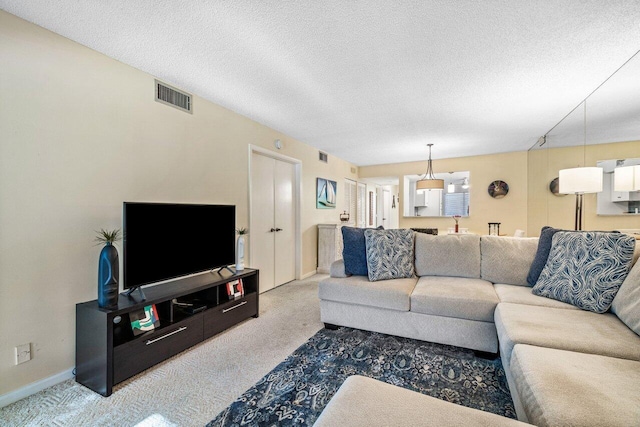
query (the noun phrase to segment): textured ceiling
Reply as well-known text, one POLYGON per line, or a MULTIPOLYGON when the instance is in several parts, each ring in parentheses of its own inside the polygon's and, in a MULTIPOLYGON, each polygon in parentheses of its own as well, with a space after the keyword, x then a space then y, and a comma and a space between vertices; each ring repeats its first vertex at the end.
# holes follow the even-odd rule
POLYGON ((434 143, 433 159, 521 150, 528 148, 640 48, 640 1, 585 0, 399 1, 285 1, 263 0, 197 1, 0 0, 1 8, 159 78, 355 164, 364 165, 421 160, 427 157, 426 143, 434 143))

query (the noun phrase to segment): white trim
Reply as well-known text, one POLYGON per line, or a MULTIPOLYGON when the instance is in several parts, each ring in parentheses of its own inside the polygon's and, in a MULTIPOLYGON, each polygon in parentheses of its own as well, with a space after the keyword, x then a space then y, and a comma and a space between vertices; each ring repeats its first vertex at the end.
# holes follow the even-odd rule
POLYGON ((303 280, 313 276, 317 274, 318 274, 317 270, 313 270, 309 272, 302 275, 300 279, 298 280, 303 280))
POLYGON ((24 398, 32 395, 57 384, 75 377, 73 373, 74 368, 69 369, 46 378, 37 381, 29 384, 23 387, 0 396, 0 408, 1 408, 24 398))
POLYGON ((295 164, 301 164, 302 162, 298 159, 275 152, 274 151, 257 146, 249 144, 249 151, 250 155, 253 152, 269 157, 280 160, 290 163, 295 164))
MULTIPOLYGON (((296 199, 295 204, 295 240, 296 244, 295 253, 295 279, 300 280, 302 276, 302 228, 301 224, 302 202, 302 161, 298 159, 280 154, 270 150, 257 146, 249 144, 248 149, 248 219, 248 223, 251 224, 252 207, 252 197, 251 155, 254 153, 286 162, 294 165, 295 173, 295 177, 294 194, 296 199)), ((249 244, 249 264, 253 258, 253 249, 254 245, 249 244)))

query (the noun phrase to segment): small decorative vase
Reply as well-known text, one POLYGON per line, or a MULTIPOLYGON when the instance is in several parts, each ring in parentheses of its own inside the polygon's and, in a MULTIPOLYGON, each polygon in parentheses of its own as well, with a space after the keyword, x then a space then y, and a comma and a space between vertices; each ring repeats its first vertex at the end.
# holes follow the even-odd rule
POLYGON ((244 248, 245 242, 244 235, 239 235, 237 240, 236 253, 236 271, 240 271, 244 270, 244 248))
POLYGON ((118 305, 119 271, 119 261, 117 248, 108 242, 100 253, 99 260, 98 287, 98 304, 100 308, 114 308, 118 305))
POLYGON ((456 221, 455 228, 455 233, 458 233, 459 231, 459 225, 456 221))

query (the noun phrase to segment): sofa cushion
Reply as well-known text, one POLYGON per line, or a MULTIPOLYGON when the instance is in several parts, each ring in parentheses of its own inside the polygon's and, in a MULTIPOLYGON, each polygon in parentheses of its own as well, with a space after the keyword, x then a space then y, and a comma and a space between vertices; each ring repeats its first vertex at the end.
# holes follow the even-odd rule
POLYGON ((534 258, 538 245, 538 238, 501 237, 497 236, 482 236, 481 241, 481 278, 494 283, 498 283, 527 286, 527 275, 534 258))
POLYGON ((579 310, 579 308, 573 305, 552 299, 535 295, 532 292, 532 288, 530 287, 502 284, 494 284, 494 289, 501 303, 510 303, 530 305, 566 309, 579 310))
POLYGON ((513 348, 516 344, 526 344, 572 351, 636 360, 640 360, 640 337, 632 331, 614 315, 610 313, 598 314, 581 310, 572 310, 507 303, 499 303, 495 311, 495 324, 498 334, 503 362, 507 366, 509 362, 513 348))
POLYGON ((346 273, 345 269, 344 260, 340 259, 331 263, 330 268, 330 277, 338 278, 342 278, 349 277, 346 273))
POLYGON ((473 278, 480 278, 480 237, 475 235, 432 235, 417 233, 415 237, 415 267, 417 276, 451 276, 473 278))
POLYGON ((433 276, 424 276, 419 279, 411 296, 411 312, 480 321, 492 322, 495 308, 499 301, 491 283, 481 279, 433 276))
POLYGON ((552 239, 552 247, 546 264, 533 290, 534 294, 555 299, 575 305, 585 310, 602 313, 608 310, 618 290, 628 273, 633 256, 636 240, 631 236, 619 233, 593 232, 561 232, 556 233, 552 239))
POLYGON ((554 234, 562 230, 548 226, 544 226, 541 230, 536 253, 527 276, 527 283, 531 286, 535 285, 547 261, 551 249, 552 239, 554 234))
MULTIPOLYGON (((365 229, 344 226, 341 228, 343 239, 343 252, 342 254, 344 262, 346 275, 359 275, 368 276, 365 237, 364 233, 365 229)), ((378 229, 383 229, 381 225, 378 229)))
POLYGON ((529 422, 537 426, 640 426, 640 362, 610 357, 517 344, 514 349, 510 365, 518 395, 522 403, 529 422))
POLYGON ((397 279, 378 282, 370 282, 366 276, 352 276, 345 278, 330 278, 322 280, 319 284, 319 298, 325 300, 383 308, 402 311, 408 311, 410 308, 410 295, 414 288, 417 281, 416 278, 397 279))
POLYGON ((368 276, 370 281, 375 281, 402 278, 409 278, 414 276, 414 232, 407 229, 384 230, 366 229, 364 233, 366 245, 368 276))
POLYGON ((620 319, 623 322, 637 334, 640 335, 640 261, 637 261, 625 279, 611 305, 611 311, 617 315, 620 319))
POLYGON ((347 378, 329 402, 316 421, 315 427, 330 427, 339 426, 362 427, 413 426, 473 426, 477 427, 486 426, 528 426, 521 422, 494 414, 459 405, 363 376, 354 375, 347 378))

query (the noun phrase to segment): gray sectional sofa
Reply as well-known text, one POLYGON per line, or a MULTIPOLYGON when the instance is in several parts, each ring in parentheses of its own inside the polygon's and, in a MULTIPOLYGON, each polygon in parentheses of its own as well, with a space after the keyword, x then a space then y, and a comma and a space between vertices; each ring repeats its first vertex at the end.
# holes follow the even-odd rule
MULTIPOLYGON (((330 277, 320 282, 321 320, 328 326, 344 326, 473 349, 481 352, 500 353, 519 420, 542 426, 566 425, 615 426, 640 425, 640 267, 640 262, 636 262, 640 248, 636 245, 635 263, 616 296, 609 312, 598 314, 558 300, 535 295, 526 280, 538 246, 538 239, 466 235, 435 236, 417 233, 415 237, 415 277, 370 282, 366 276, 346 276, 342 259, 332 264, 330 277)), ((349 402, 352 417, 343 419, 342 425, 357 425, 358 403, 349 402)), ((326 410, 339 413, 341 394, 349 395, 348 390, 336 395, 326 410)), ((368 385, 383 399, 389 392, 389 387, 368 385)), ((428 396, 420 396, 427 408, 433 405, 428 396)), ((323 414, 318 421, 320 426, 333 416, 323 414)), ((350 381, 343 386, 348 389, 355 387, 350 381)), ((448 409, 462 416, 456 408, 448 409)))

